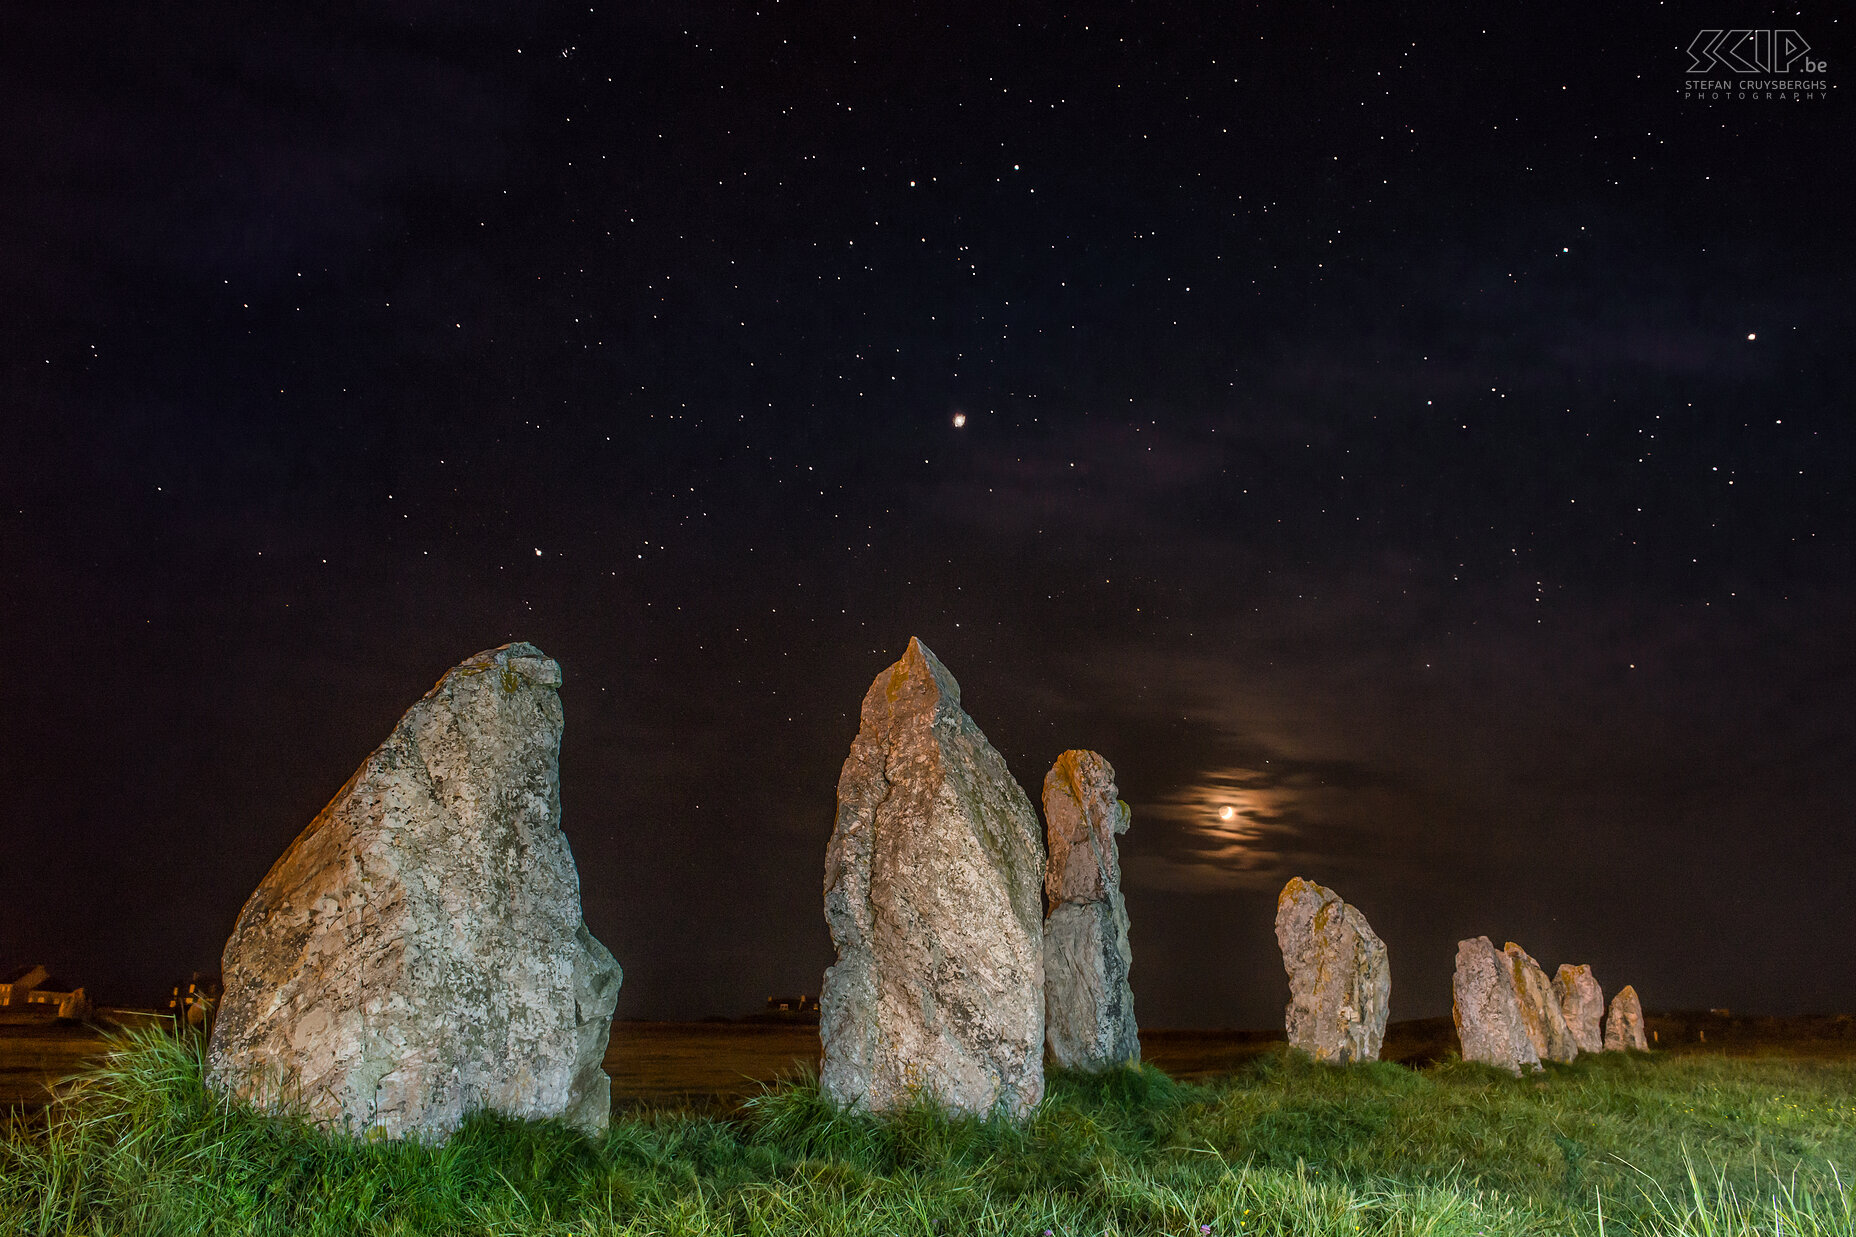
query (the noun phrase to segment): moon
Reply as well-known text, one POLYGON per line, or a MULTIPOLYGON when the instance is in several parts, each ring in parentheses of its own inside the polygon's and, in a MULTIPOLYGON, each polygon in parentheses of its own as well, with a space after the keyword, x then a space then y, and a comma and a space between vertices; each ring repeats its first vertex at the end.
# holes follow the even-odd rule
POLYGON ((955 428, 962 428, 966 424, 967 418, 965 412, 955 412, 952 418, 952 423, 955 428))

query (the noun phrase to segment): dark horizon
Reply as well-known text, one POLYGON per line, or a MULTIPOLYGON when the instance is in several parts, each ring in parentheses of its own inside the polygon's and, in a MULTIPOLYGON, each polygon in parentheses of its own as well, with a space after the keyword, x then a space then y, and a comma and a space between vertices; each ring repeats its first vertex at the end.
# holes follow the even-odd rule
POLYGON ((240 905, 277 856, 443 671, 481 649, 527 639, 564 667, 563 808, 590 925, 625 967, 618 1018, 745 1015, 768 993, 815 993, 831 955, 819 894, 835 786, 866 686, 918 635, 961 681, 963 703, 1031 798, 1061 750, 1090 747, 1114 764, 1134 825, 1122 840, 1137 1016, 1147 1026, 1279 1026, 1287 987, 1271 929, 1276 891, 1294 874, 1337 888, 1389 945, 1394 1021, 1447 1014, 1454 942, 1478 934, 1637 988, 1647 1008, 1782 1013, 1856 1010, 1856 725, 1852 255, 1848 35, 1834 10, 1744 11, 1716 24, 1795 28, 1827 62, 1828 98, 1685 100, 1694 17, 1656 7, 1591 21, 1559 11, 1085 8, 909 13, 700 4, 678 14, 393 0, 263 17, 212 3, 178 14, 121 5, 0 16, 0 184, 1 623, 16 650, 0 732, 10 901, 0 917, 0 968, 42 962, 106 1002, 150 1003, 216 959, 240 905))

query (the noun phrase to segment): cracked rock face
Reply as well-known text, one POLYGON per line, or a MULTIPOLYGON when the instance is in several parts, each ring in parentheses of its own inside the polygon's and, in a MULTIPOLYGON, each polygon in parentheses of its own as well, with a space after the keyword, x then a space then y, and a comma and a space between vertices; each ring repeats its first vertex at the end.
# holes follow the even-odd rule
POLYGON ((1113 767, 1097 753, 1073 749, 1062 754, 1045 778, 1042 794, 1049 848, 1046 891, 1051 908, 1043 929, 1046 1042, 1055 1063, 1064 1068, 1097 1071, 1140 1061, 1140 1048, 1128 976, 1132 961, 1115 836, 1128 830, 1132 812, 1119 800, 1113 767))
POLYGON ((1603 993, 1589 965, 1561 964, 1552 982, 1561 1012, 1580 1052, 1597 1052, 1603 1050, 1602 1023, 1605 1007, 1603 993))
POLYGON ((1625 985, 1613 998, 1605 1021, 1604 1034, 1604 1051, 1648 1050, 1641 1004, 1633 986, 1625 985))
POLYGON ((299 1105, 318 1123, 373 1137, 443 1139, 473 1110, 488 1109, 521 1118, 561 1117, 591 1134, 607 1126, 611 1086, 601 1067, 621 979, 620 968, 582 920, 577 871, 560 822, 558 755, 563 726, 559 666, 531 645, 516 643, 478 654, 452 669, 413 707, 271 869, 243 908, 223 956, 224 993, 209 1050, 209 1079, 215 1088, 261 1105, 299 1105))
POLYGON ((1539 1056, 1527 1032, 1506 955, 1485 936, 1460 941, 1453 980, 1453 1017, 1460 1040, 1462 1059, 1496 1066, 1518 1076, 1525 1070, 1540 1070, 1539 1056))
POLYGON ((1389 1009, 1390 978, 1387 951, 1362 914, 1331 890, 1299 877, 1291 879, 1280 893, 1275 928, 1292 992, 1285 1019, 1289 1043, 1318 1060, 1336 1063, 1378 1060, 1389 1009))
POLYGON ((1562 1013, 1559 1000, 1551 982, 1537 962, 1518 944, 1509 941, 1504 948, 1526 1031, 1539 1059, 1565 1063, 1577 1058, 1579 1047, 1562 1013))
POLYGON ((822 1089, 839 1106, 882 1112, 926 1100, 961 1113, 1024 1115, 1042 1098, 1044 1036, 1042 943, 1044 848, 1032 806, 1001 758, 960 706, 958 683, 926 647, 913 638, 901 660, 878 675, 863 700, 859 731, 840 774, 836 823, 826 854, 825 912, 839 960, 826 973, 821 995, 822 1089))

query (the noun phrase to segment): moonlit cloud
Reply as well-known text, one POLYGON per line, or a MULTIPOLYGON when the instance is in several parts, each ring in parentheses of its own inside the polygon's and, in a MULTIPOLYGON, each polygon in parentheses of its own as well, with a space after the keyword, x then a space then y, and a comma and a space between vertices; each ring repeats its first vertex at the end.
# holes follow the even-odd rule
POLYGON ((1151 887, 1207 891, 1222 889, 1273 889, 1286 879, 1295 864, 1331 865, 1331 849, 1359 849, 1357 806, 1384 797, 1386 779, 1343 762, 1313 762, 1266 756, 1253 764, 1226 766, 1202 771, 1182 786, 1154 800, 1131 805, 1149 835, 1160 834, 1159 845, 1129 861, 1135 881, 1151 887))

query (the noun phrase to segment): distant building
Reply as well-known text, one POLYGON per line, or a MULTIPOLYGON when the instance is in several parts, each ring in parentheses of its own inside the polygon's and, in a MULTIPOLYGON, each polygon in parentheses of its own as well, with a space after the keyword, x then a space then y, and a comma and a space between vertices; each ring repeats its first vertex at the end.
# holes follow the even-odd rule
POLYGON ((24 1004, 26 994, 38 988, 51 978, 50 972, 43 966, 34 966, 29 968, 20 968, 10 974, 8 980, 0 983, 0 1008, 24 1004))
POLYGON ((766 1014, 789 1014, 794 1015, 817 1014, 820 1008, 817 997, 802 994, 796 997, 779 997, 769 996, 766 1000, 766 1014))
POLYGON ((184 991, 181 985, 174 985, 168 1006, 175 1020, 176 1027, 188 1026, 210 1033, 212 1019, 224 990, 219 974, 194 972, 184 991))
POLYGON ((65 1019, 83 1019, 90 1015, 92 1007, 84 988, 73 988, 60 981, 43 965, 16 968, 0 985, 0 1008, 45 1014, 65 1019))

